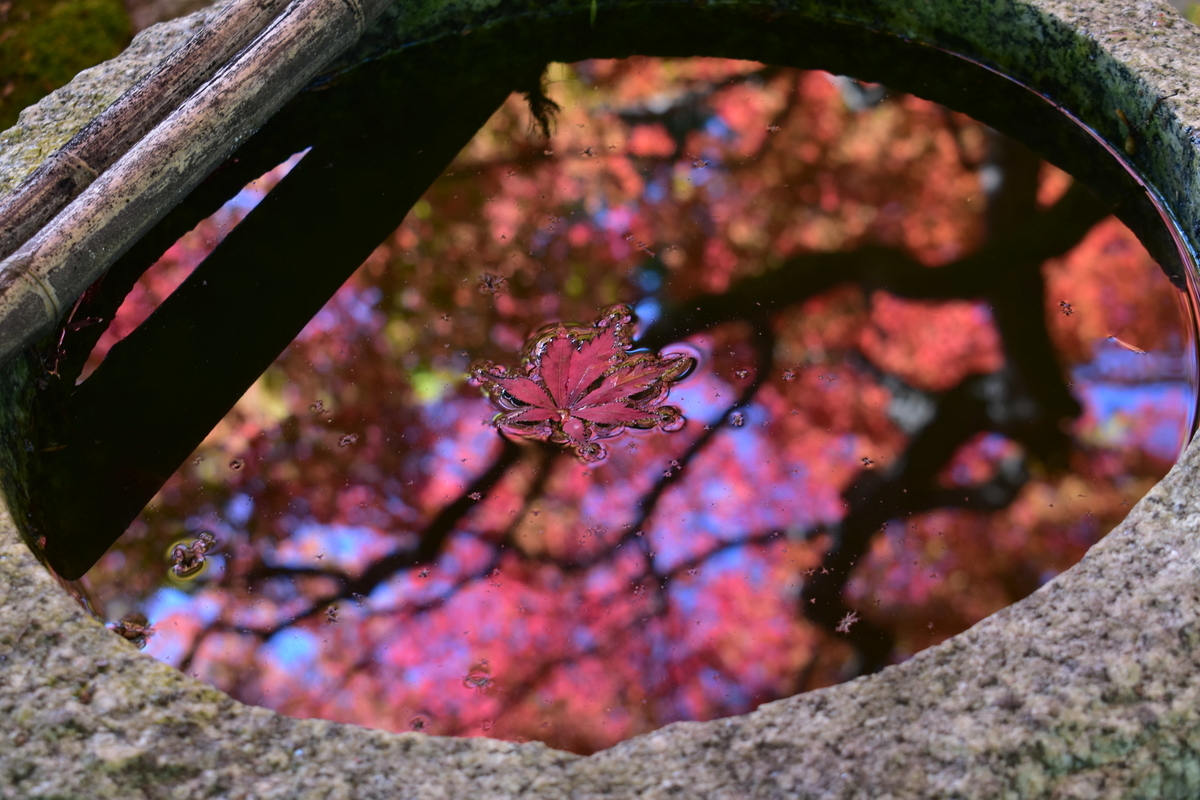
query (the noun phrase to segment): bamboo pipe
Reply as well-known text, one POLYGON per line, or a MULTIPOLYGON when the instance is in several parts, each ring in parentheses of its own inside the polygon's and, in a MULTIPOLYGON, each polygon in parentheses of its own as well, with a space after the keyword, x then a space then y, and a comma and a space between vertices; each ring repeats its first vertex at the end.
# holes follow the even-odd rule
POLYGON ((0 263, 0 366, 33 342, 53 330, 74 301, 120 256, 327 64, 356 41, 392 0, 295 0, 257 38, 99 176, 45 226, 0 263))
POLYGON ((287 4, 288 0, 236 0, 147 74, 38 167, 0 205, 0 258, 7 256, 41 228, 102 173, 258 34, 287 4))

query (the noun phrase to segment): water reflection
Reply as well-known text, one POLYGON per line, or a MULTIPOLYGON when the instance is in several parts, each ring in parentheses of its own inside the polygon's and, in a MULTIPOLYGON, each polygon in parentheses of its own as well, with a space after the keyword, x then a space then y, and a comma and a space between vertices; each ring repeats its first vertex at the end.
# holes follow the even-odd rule
POLYGON ((930 103, 823 75, 733 61, 632 59, 554 68, 550 92, 564 109, 550 145, 532 135, 519 98, 503 107, 416 208, 238 404, 88 579, 111 616, 142 610, 155 629, 147 650, 237 696, 285 712, 400 730, 538 740, 584 753, 676 720, 728 715, 900 660, 1024 596, 1079 559, 1172 464, 1189 423, 1188 345, 1174 290, 1134 239, 1058 172, 974 122, 930 103), (571 409, 615 367, 570 377, 543 403, 518 394, 513 374, 546 384, 544 356, 556 341, 579 353, 605 325, 539 329, 562 320, 617 320, 630 338, 608 356, 645 358, 646 375, 603 420, 529 412, 571 409), (222 542, 219 567, 170 584, 163 547, 203 532, 222 542))

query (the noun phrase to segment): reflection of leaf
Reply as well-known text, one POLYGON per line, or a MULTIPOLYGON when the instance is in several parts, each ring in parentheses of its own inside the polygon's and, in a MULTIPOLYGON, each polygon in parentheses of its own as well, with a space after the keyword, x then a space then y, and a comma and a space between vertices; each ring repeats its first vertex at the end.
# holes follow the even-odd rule
POLYGON ((484 361, 472 368, 472 378, 484 388, 501 412, 494 421, 497 427, 517 434, 573 445, 580 457, 591 462, 605 457, 604 448, 596 440, 618 434, 624 427, 678 429, 684 422, 677 408, 662 405, 671 384, 679 380, 693 368, 695 359, 683 354, 630 353, 632 312, 626 305, 611 306, 593 326, 548 326, 534 335, 524 349, 524 375, 508 373, 506 369, 484 361))

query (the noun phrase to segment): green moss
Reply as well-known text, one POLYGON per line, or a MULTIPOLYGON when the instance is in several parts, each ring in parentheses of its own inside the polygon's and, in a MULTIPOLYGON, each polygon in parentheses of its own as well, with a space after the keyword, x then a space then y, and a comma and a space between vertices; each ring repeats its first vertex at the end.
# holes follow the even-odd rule
POLYGON ((120 0, 18 0, 13 2, 0 1, 0 85, 0 131, 14 124, 20 111, 71 79, 78 72, 115 56, 129 43, 131 32, 129 20, 120 0))

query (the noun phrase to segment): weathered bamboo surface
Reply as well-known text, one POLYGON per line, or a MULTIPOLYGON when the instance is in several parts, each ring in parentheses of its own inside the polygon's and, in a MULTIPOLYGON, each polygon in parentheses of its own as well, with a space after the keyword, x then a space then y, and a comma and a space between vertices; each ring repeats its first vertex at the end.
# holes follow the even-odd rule
MULTIPOLYGON (((251 43, 97 177, 89 162, 72 152, 59 160, 61 192, 86 187, 51 220, 0 263, 0 365, 54 328, 81 293, 123 253, 337 55, 358 40, 368 24, 390 4, 391 0, 295 0, 284 13, 276 17, 251 43)), ((96 144, 88 154, 118 156, 121 146, 96 144)))
POLYGON ((159 122, 186 99, 249 42, 286 6, 289 0, 241 0, 227 8, 77 134, 18 186, 0 205, 0 257, 7 256, 40 229, 159 122))

